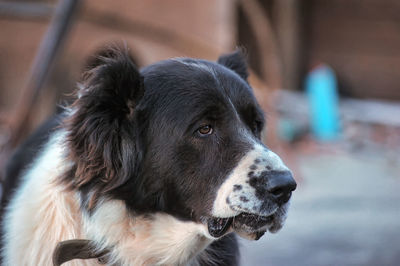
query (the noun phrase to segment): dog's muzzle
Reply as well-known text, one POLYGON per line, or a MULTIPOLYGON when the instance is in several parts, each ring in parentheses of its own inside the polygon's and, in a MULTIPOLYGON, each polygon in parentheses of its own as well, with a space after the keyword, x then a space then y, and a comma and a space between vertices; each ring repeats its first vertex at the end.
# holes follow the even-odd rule
POLYGON ((212 215, 213 217, 208 220, 208 225, 209 233, 215 237, 219 237, 228 232, 231 228, 242 236, 253 239, 257 239, 268 230, 272 232, 278 231, 283 225, 291 196, 297 185, 290 170, 285 166, 280 158, 274 153, 261 144, 256 144, 252 150, 245 155, 219 189, 214 203, 212 215))

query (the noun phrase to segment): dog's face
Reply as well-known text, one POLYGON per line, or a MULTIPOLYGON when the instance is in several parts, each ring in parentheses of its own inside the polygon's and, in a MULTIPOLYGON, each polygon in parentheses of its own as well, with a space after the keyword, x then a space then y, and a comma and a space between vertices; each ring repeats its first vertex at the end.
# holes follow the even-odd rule
POLYGON ((70 172, 76 178, 66 177, 67 181, 80 190, 86 199, 84 205, 89 209, 95 206, 100 197, 110 197, 124 200, 131 211, 137 213, 165 212, 181 219, 189 220, 206 225, 211 236, 217 238, 232 230, 246 237, 257 239, 267 230, 274 232, 281 228, 286 214, 288 202, 296 184, 289 170, 278 156, 261 143, 261 132, 264 126, 264 116, 247 81, 246 64, 240 52, 221 57, 217 63, 203 60, 185 59, 173 59, 160 62, 145 68, 139 74, 127 55, 119 51, 113 50, 105 53, 89 73, 82 95, 75 104, 76 110, 69 122, 71 155, 78 163, 70 172), (100 162, 79 162, 78 158, 100 152, 102 158, 97 158, 100 162))

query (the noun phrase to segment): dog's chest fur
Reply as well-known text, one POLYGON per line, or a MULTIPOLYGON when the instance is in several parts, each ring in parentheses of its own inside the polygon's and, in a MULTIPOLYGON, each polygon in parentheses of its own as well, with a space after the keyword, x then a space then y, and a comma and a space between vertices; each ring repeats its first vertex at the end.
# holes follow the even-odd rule
MULTIPOLYGON (((134 217, 129 215, 122 201, 114 200, 102 202, 90 216, 83 213, 79 206, 79 196, 74 192, 68 192, 55 182, 55 178, 63 171, 66 164, 64 157, 63 141, 64 133, 57 133, 46 147, 33 168, 25 173, 25 181, 16 196, 6 216, 5 238, 8 243, 3 252, 5 265, 52 265, 52 254, 58 242, 64 240, 82 238, 88 238, 97 242, 99 249, 112 247, 109 263, 119 265, 176 265, 197 264, 194 258, 212 241, 204 236, 206 228, 202 225, 191 222, 184 222, 165 214, 157 214, 147 217, 142 216, 134 217)), ((74 260, 63 265, 98 265, 97 260, 74 260)))

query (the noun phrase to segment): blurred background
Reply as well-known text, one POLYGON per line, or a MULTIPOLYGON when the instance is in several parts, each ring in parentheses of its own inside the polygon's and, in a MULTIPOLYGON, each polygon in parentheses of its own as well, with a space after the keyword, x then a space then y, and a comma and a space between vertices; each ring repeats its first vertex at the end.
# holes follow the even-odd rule
POLYGON ((0 174, 14 148, 42 122, 62 106, 68 104, 84 67, 85 60, 100 47, 113 42, 126 41, 139 67, 167 58, 187 56, 214 60, 240 46, 246 49, 251 73, 250 81, 258 99, 267 114, 268 124, 265 137, 266 144, 282 156, 293 171, 299 186, 294 195, 286 226, 276 235, 267 234, 257 242, 241 241, 242 265, 400 265, 400 2, 396 0, 150 0, 58 0, 1 0, 0 5, 0 174))

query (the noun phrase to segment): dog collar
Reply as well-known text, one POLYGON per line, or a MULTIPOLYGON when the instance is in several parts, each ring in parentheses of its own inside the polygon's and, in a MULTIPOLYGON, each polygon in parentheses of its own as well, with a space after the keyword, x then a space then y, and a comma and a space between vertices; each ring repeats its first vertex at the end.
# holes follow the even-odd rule
POLYGON ((94 250, 94 246, 93 241, 89 240, 81 239, 74 239, 72 240, 68 240, 59 242, 56 247, 53 253, 53 266, 59 266, 64 263, 74 259, 95 259, 97 258, 100 264, 107 264, 106 257, 110 250, 96 251, 94 250))

